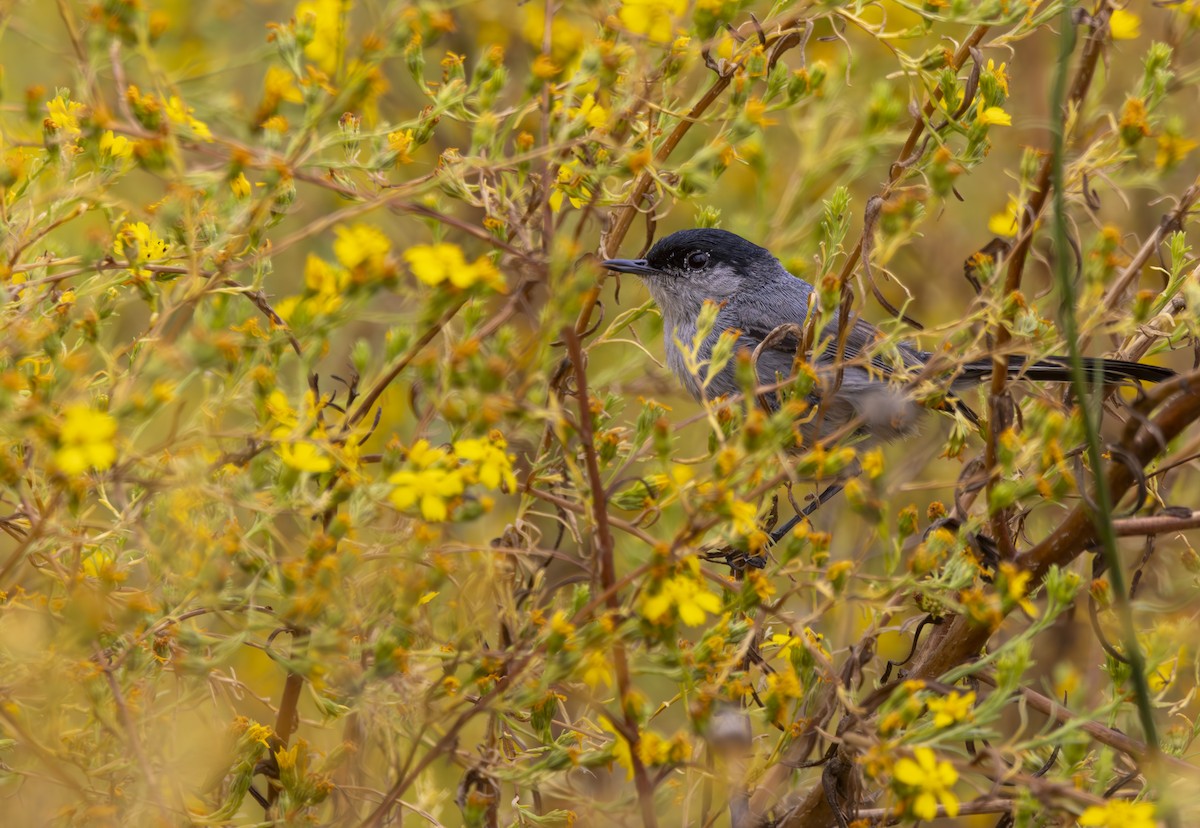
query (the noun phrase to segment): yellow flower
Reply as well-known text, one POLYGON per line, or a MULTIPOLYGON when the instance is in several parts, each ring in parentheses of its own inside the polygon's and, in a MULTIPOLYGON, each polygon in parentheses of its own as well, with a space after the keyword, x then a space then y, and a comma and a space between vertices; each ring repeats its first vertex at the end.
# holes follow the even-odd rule
POLYGON ((884 465, 884 460, 882 451, 877 448, 863 453, 861 459, 863 472, 868 479, 874 480, 880 477, 883 471, 884 465))
POLYGON ((283 437, 285 441, 279 443, 277 449, 281 459, 288 466, 299 471, 310 473, 320 473, 330 471, 333 467, 333 461, 317 444, 310 440, 304 439, 286 439, 291 435, 288 429, 280 429, 282 435, 276 434, 277 437, 283 437))
POLYGON ((1078 819, 1078 824, 1087 828, 1156 828, 1155 813, 1155 804, 1148 802, 1129 802, 1115 799, 1107 801, 1104 805, 1089 806, 1078 819))
POLYGON ((464 483, 461 473, 457 469, 427 468, 418 471, 400 470, 387 479, 394 487, 390 495, 391 502, 400 510, 408 510, 419 504, 421 514, 424 519, 431 522, 445 521, 449 513, 449 502, 464 492, 464 483))
POLYGON ((243 199, 249 196, 251 189, 250 183, 243 173, 239 173, 237 177, 230 182, 230 188, 236 198, 243 199))
POLYGON ((1125 9, 1117 9, 1112 12, 1110 19, 1110 29, 1113 40, 1124 40, 1135 39, 1140 36, 1140 17, 1136 14, 1125 9))
POLYGON ((366 224, 358 223, 350 226, 339 225, 334 228, 336 239, 333 245, 334 255, 342 265, 350 270, 362 270, 377 273, 385 268, 387 256, 391 249, 391 243, 385 234, 376 227, 366 224))
POLYGON ((559 167, 549 201, 552 211, 557 212, 561 209, 564 199, 568 200, 572 207, 577 209, 592 198, 592 191, 585 183, 582 175, 578 170, 578 161, 574 160, 559 167))
POLYGON ((1032 577, 1032 572, 1021 570, 1009 562, 1002 562, 999 567, 1000 573, 999 584, 1006 604, 1019 606, 1028 615, 1035 618, 1038 614, 1036 606, 1026 597, 1029 582, 1032 577))
POLYGON ((903 793, 910 798, 911 814, 922 820, 933 820, 937 815, 937 804, 941 803, 949 817, 956 817, 960 804, 950 789, 958 780, 957 770, 948 762, 938 761, 933 751, 926 747, 917 747, 913 753, 913 758, 902 758, 896 762, 893 771, 894 780, 904 789, 903 793))
POLYGON ((274 115, 263 121, 260 125, 264 131, 273 132, 282 135, 288 130, 288 123, 287 119, 280 115, 274 115))
POLYGON ((97 549, 82 561, 82 572, 89 577, 111 581, 115 580, 117 575, 115 568, 116 559, 112 552, 104 549, 97 549))
POLYGON ((431 245, 415 245, 404 252, 403 257, 415 277, 422 282, 431 286, 439 284, 451 278, 452 273, 466 267, 466 261, 461 248, 451 243, 438 243, 431 245))
POLYGON ((596 689, 602 684, 609 688, 614 685, 612 669, 608 658, 605 653, 591 647, 583 657, 580 665, 582 679, 591 689, 596 689))
POLYGON ((616 763, 627 770, 627 780, 632 780, 634 775, 631 748, 629 743, 610 722, 605 716, 599 716, 599 723, 604 730, 614 735, 614 740, 611 747, 612 756, 616 763))
POLYGON ((99 471, 109 468, 116 460, 117 452, 113 439, 117 431, 117 423, 108 413, 96 410, 84 404, 77 404, 67 408, 63 413, 63 421, 59 429, 59 447, 54 456, 55 465, 64 475, 78 476, 92 469, 99 471))
POLYGON ((1002 62, 997 67, 992 59, 989 58, 986 69, 987 73, 993 76, 997 84, 1002 91, 1006 98, 1009 94, 1008 78, 1006 70, 1006 63, 1002 62))
POLYGON ((973 707, 975 700, 975 694, 973 691, 965 694, 954 692, 945 697, 933 698, 927 702, 928 709, 934 714, 934 726, 940 728, 945 728, 957 723, 971 720, 973 716, 973 707))
POLYGON ((650 40, 659 43, 666 43, 672 39, 672 31, 674 20, 683 14, 687 5, 686 0, 623 0, 619 15, 620 22, 633 33, 644 35, 650 40))
POLYGON ((60 93, 53 99, 47 102, 47 107, 49 118, 57 129, 65 133, 72 138, 82 134, 79 119, 86 109, 83 104, 72 101, 60 93))
POLYGON ((1138 97, 1129 96, 1126 100, 1122 108, 1119 126, 1122 139, 1128 145, 1133 146, 1143 137, 1151 133, 1145 101, 1138 97))
POLYGON ((122 159, 130 157, 133 151, 133 144, 126 137, 115 135, 112 130, 106 130, 101 137, 99 144, 101 155, 115 159, 122 159))
POLYGON ((212 141, 212 134, 207 125, 193 116, 194 109, 186 104, 177 96, 171 96, 166 102, 163 108, 168 120, 178 126, 186 127, 197 137, 207 141, 212 141))
POLYGON ((398 165, 413 162, 409 151, 412 147, 415 132, 411 129, 393 131, 387 135, 388 150, 396 154, 394 163, 398 165))
POLYGON ((264 80, 264 107, 268 110, 273 110, 282 101, 293 103, 303 103, 303 96, 296 86, 293 73, 279 66, 271 66, 267 70, 264 80))
POLYGON ((468 468, 472 476, 489 489, 499 489, 503 483, 504 489, 511 492, 516 490, 517 483, 512 468, 513 456, 505 453, 507 443, 499 431, 494 431, 485 439, 464 439, 454 443, 454 453, 461 459, 474 465, 468 468))
POLYGON ((749 535, 757 531, 757 508, 754 504, 739 500, 731 495, 729 497, 729 509, 732 525, 735 532, 741 535, 749 535))
POLYGON ((1158 169, 1163 169, 1173 167, 1183 160, 1193 150, 1198 146, 1197 142, 1165 131, 1157 137, 1157 150, 1155 158, 1155 164, 1158 169))
POLYGON ((1009 196, 1005 210, 1000 213, 993 214, 988 222, 988 229, 995 235, 1005 237, 1011 237, 1016 235, 1020 228, 1020 215, 1021 205, 1015 197, 1009 196))
POLYGON ((344 50, 346 37, 346 17, 352 5, 351 0, 306 0, 296 5, 295 18, 312 26, 314 33, 312 40, 305 47, 305 56, 316 64, 326 73, 333 73, 337 68, 344 50))
POLYGON ((579 107, 570 109, 568 113, 572 119, 581 118, 593 129, 601 129, 607 125, 608 113, 605 108, 596 103, 594 95, 589 93, 582 100, 579 107))
POLYGON ((132 270, 139 274, 145 272, 136 266, 148 262, 159 261, 167 257, 170 247, 169 243, 158 237, 145 222, 123 224, 114 241, 113 250, 115 255, 127 259, 132 270))
POLYGON ((705 622, 707 613, 718 613, 721 609, 721 602, 719 596, 707 590, 695 575, 680 573, 664 581, 656 594, 646 596, 642 603, 642 615, 652 622, 657 623, 665 619, 673 610, 680 620, 688 626, 699 626, 705 622))
POLYGON ((996 106, 984 107, 980 105, 977 122, 987 125, 1011 126, 1011 116, 1003 108, 996 106))
POLYGON ((421 470, 443 462, 449 458, 449 453, 445 448, 432 446, 426 439, 418 439, 409 450, 407 459, 409 463, 421 470))
POLYGON ((467 288, 479 283, 485 284, 496 290, 504 290, 504 279, 487 257, 481 257, 473 263, 468 264, 461 248, 451 243, 438 243, 431 245, 416 245, 405 251, 403 257, 415 277, 426 285, 435 286, 447 281, 459 288, 467 288))

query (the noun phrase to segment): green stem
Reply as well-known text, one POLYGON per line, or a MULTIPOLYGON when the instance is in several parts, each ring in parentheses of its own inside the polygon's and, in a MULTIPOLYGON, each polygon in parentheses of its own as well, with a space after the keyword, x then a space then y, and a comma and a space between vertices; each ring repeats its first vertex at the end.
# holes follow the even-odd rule
POLYGON ((1052 94, 1053 130, 1052 140, 1053 228, 1055 248, 1055 274, 1061 297, 1060 320, 1069 351, 1074 396, 1078 400, 1086 434, 1087 450, 1091 467, 1094 471, 1094 507, 1092 519, 1101 542, 1111 583, 1115 610, 1119 619, 1139 716, 1147 748, 1146 763, 1155 769, 1159 766, 1161 752, 1157 736, 1144 658, 1139 645, 1123 569, 1118 553, 1112 515, 1112 499, 1107 477, 1099 472, 1103 465, 1102 448, 1098 428, 1099 412, 1092 402, 1101 398, 1089 394, 1090 384, 1086 376, 1080 351, 1075 288, 1071 275, 1064 190, 1065 117, 1064 108, 1068 67, 1075 42, 1075 30, 1069 5, 1062 13, 1060 51, 1052 94))

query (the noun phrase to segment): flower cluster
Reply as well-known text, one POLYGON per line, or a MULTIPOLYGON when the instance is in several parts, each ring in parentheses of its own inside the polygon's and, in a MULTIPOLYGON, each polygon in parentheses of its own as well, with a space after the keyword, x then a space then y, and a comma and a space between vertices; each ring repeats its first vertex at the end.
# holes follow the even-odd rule
POLYGON ((117 432, 117 421, 109 414, 83 404, 75 404, 64 410, 58 433, 59 446, 54 455, 54 462, 59 471, 68 476, 79 476, 90 470, 102 471, 112 466, 117 456, 114 438, 117 432))
POLYGON ((446 521, 465 493, 467 486, 477 483, 491 490, 514 491, 517 486, 512 464, 515 456, 506 453, 507 443, 499 431, 494 431, 485 438, 458 440, 449 447, 434 447, 425 439, 417 440, 408 450, 404 467, 391 475, 387 481, 393 486, 389 498, 395 507, 403 511, 418 510, 424 520, 431 522, 446 521))
POLYGON ((503 277, 488 257, 482 256, 469 264, 462 250, 457 244, 443 242, 429 245, 415 245, 404 252, 403 257, 413 275, 423 284, 434 286, 447 282, 459 289, 466 289, 481 284, 497 291, 505 291, 505 283, 503 277))

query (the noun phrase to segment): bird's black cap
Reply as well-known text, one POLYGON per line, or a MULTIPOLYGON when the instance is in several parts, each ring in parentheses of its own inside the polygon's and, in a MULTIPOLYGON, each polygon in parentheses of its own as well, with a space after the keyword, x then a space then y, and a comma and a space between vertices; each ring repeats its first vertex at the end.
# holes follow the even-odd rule
POLYGON ((644 259, 612 259, 604 262, 603 266, 611 270, 638 275, 652 275, 664 273, 680 273, 693 268, 689 264, 689 257, 698 252, 708 254, 710 261, 727 264, 739 269, 748 269, 752 264, 775 260, 769 251, 729 231, 710 228, 698 228, 675 232, 658 241, 644 259))

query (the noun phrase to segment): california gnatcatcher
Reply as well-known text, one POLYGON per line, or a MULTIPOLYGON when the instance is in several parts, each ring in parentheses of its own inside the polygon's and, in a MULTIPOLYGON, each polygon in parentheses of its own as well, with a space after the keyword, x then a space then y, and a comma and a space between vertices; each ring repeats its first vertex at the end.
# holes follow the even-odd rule
MULTIPOLYGON (((739 331, 735 349, 754 351, 767 339, 757 358, 757 376, 760 386, 778 387, 780 379, 791 378, 801 339, 794 332, 804 330, 814 287, 789 273, 771 252, 725 230, 693 229, 676 232, 656 242, 644 259, 610 259, 602 264, 610 270, 637 275, 645 282, 663 317, 667 364, 694 397, 716 398, 741 393, 732 359, 710 378, 705 364, 723 331, 739 331), (720 305, 714 326, 698 349, 699 371, 693 372, 681 346, 690 348, 697 331, 697 322, 706 301, 720 305), (778 329, 788 325, 794 326, 788 334, 778 329)), ((935 355, 901 342, 892 346, 890 360, 872 352, 872 344, 884 338, 877 328, 859 317, 846 327, 844 343, 838 346, 839 326, 836 314, 814 341, 830 343, 812 360, 818 382, 808 401, 811 406, 799 428, 806 443, 849 427, 865 440, 892 440, 912 433, 926 409, 915 399, 909 380, 926 368, 935 355)), ((1111 359, 1084 359, 1084 368, 1090 378, 1098 372, 1105 383, 1133 380, 1161 382, 1175 375, 1170 369, 1111 359)), ((1031 362, 1019 355, 1007 356, 1007 373, 1016 379, 1070 382, 1070 367, 1066 357, 1047 357, 1031 362)), ((976 386, 992 374, 995 363, 989 358, 954 365, 947 361, 941 380, 952 394, 976 386)), ((842 488, 839 482, 822 493, 803 513, 808 514, 842 488)), ((799 516, 771 535, 776 542, 799 521, 799 516)), ((775 405, 774 394, 763 394, 769 405, 775 405)))

